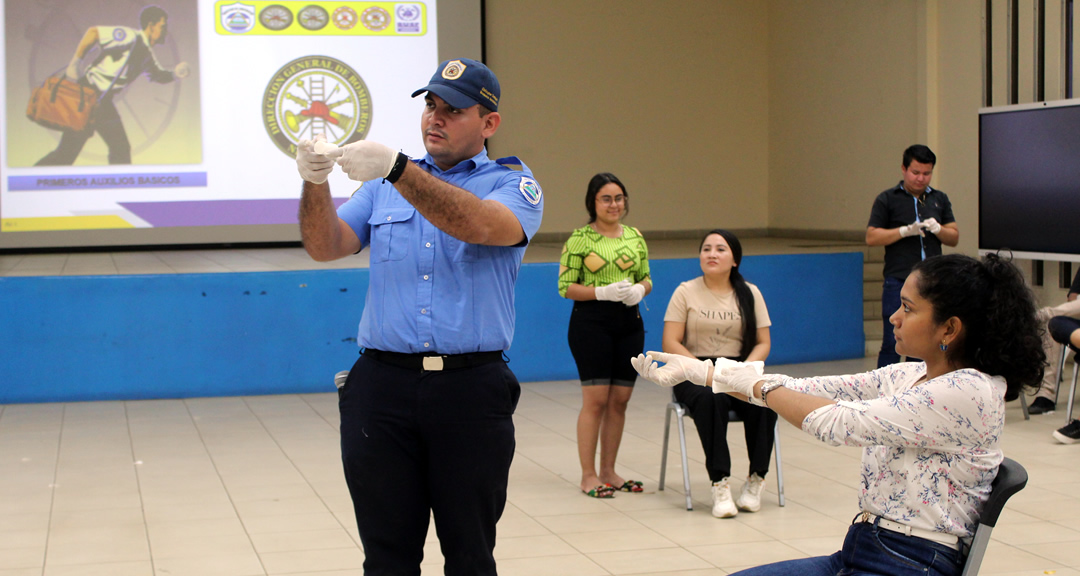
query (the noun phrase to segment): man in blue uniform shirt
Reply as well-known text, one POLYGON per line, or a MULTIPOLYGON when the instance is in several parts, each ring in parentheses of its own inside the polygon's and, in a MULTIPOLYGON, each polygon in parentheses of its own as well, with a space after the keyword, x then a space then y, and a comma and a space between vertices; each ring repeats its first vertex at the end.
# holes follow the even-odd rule
POLYGON ((300 142, 296 161, 304 182, 299 214, 304 249, 317 261, 335 260, 370 248, 370 283, 357 339, 363 350, 340 393, 342 462, 365 552, 364 574, 419 574, 429 519, 433 512, 447 574, 494 574, 495 526, 505 507, 508 474, 515 447, 512 416, 520 393, 519 383, 502 358, 514 335, 514 287, 526 245, 541 225, 543 194, 528 168, 514 157, 492 162, 483 143, 498 129, 500 88, 496 76, 481 62, 462 58, 442 63, 427 85, 412 94, 426 98, 420 126, 427 155, 415 161, 381 144, 362 140, 320 155, 311 141, 300 142), (326 180, 335 165, 364 185, 335 212, 326 180))

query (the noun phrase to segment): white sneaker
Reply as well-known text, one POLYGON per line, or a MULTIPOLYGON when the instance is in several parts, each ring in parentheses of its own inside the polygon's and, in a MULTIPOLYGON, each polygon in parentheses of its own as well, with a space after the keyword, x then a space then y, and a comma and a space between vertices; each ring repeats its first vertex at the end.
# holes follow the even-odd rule
POLYGON ((761 494, 763 490, 764 480, 754 472, 743 485, 736 503, 738 509, 749 512, 757 512, 761 506, 761 494))
POLYGON ((729 485, 729 478, 725 478, 720 481, 712 483, 712 495, 713 499, 712 516, 719 518, 727 518, 734 517, 739 513, 732 499, 731 492, 729 485))

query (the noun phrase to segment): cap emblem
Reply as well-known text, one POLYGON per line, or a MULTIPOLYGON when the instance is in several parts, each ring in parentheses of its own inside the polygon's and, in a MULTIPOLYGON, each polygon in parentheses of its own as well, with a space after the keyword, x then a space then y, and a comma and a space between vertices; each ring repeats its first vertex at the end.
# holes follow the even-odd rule
POLYGON ((447 63, 442 72, 442 77, 448 80, 456 80, 463 74, 467 66, 459 60, 454 60, 447 63))

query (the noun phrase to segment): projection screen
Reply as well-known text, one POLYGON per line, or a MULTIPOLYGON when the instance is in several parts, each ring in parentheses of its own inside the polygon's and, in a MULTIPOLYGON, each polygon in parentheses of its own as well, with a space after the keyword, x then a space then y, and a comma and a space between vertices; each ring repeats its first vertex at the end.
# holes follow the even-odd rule
MULTIPOLYGON (((44 2, 1 0, 4 36, 0 64, 5 89, 0 93, 0 163, 0 249, 95 246, 260 243, 298 241, 296 219, 300 182, 293 159, 297 141, 322 133, 338 145, 366 137, 416 156, 424 154, 418 126, 423 100, 410 98, 411 91, 426 84, 440 59, 482 56, 481 0, 439 0, 380 2, 301 0, 157 0, 152 4, 134 0, 60 0, 44 2)), ((335 202, 344 202, 357 185, 336 171, 330 182, 335 202)))

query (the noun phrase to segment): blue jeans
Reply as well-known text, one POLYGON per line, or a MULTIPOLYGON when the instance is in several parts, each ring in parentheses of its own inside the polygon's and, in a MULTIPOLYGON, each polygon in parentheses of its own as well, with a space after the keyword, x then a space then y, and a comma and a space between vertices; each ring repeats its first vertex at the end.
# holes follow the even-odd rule
POLYGON ((887 365, 899 363, 901 359, 900 355, 896 353, 895 348, 896 343, 893 331, 893 327, 889 320, 891 316, 901 305, 900 292, 905 280, 885 275, 883 284, 882 301, 883 335, 881 347, 878 357, 877 367, 880 368, 887 365))
POLYGON ((960 553, 946 546, 882 529, 871 523, 858 523, 851 526, 845 539, 842 550, 832 555, 780 562, 741 571, 734 574, 741 576, 847 576, 862 575, 903 576, 915 575, 928 576, 954 576, 961 573, 963 566, 963 558, 960 553))

